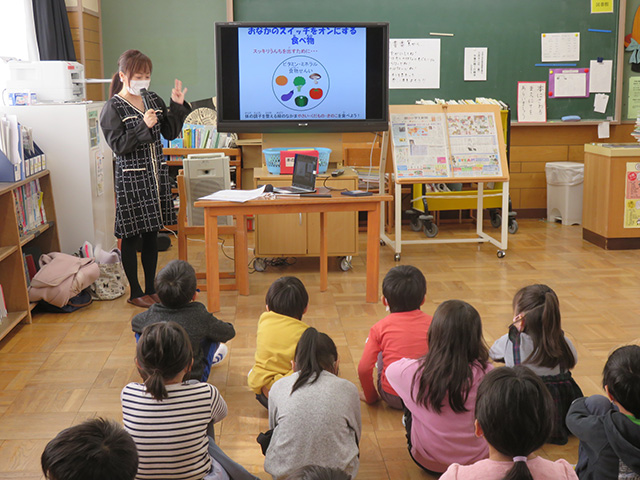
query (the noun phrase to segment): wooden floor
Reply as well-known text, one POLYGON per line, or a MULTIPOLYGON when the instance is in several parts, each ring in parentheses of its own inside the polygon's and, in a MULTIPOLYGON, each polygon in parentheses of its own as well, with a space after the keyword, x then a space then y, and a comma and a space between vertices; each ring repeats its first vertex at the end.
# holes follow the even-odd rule
MULTIPOLYGON (((560 300, 564 328, 576 346, 580 357, 574 375, 586 395, 600 393, 601 370, 611 348, 640 337, 640 294, 640 251, 605 251, 582 240, 580 226, 565 226, 533 220, 521 220, 519 233, 510 237, 506 259, 497 259, 495 246, 466 244, 403 247, 401 262, 421 268, 428 280, 427 301, 422 309, 431 315, 440 302, 454 298, 463 299, 476 307, 482 316, 486 341, 490 343, 504 333, 512 317, 511 300, 518 288, 531 283, 546 283, 556 291, 560 300)), ((60 430, 97 415, 121 420, 119 393, 127 382, 140 380, 133 364, 135 345, 129 319, 141 310, 127 304, 124 298, 109 302, 95 302, 92 306, 69 315, 37 314, 32 325, 21 325, 0 343, 0 479, 42 479, 38 460, 46 443, 60 430)), ((218 425, 219 444, 232 457, 262 478, 269 478, 262 469, 263 457, 254 437, 268 428, 267 412, 256 401, 246 385, 246 375, 252 364, 257 320, 264 309, 264 296, 270 283, 281 275, 298 275, 310 293, 310 305, 304 320, 335 339, 341 358, 341 375, 358 385, 356 368, 370 326, 385 315, 383 304, 365 304, 365 255, 354 258, 352 271, 341 272, 334 259, 330 259, 328 292, 319 292, 318 259, 299 259, 295 265, 250 275, 250 296, 239 296, 234 292, 222 292, 220 318, 234 323, 238 335, 229 343, 229 359, 213 370, 209 381, 218 387, 229 405, 229 416, 218 425)), ((430 479, 409 459, 400 414, 381 405, 362 406, 363 433, 359 479, 430 479)), ((544 446, 540 454, 551 459, 564 458, 574 464, 577 459, 577 441, 573 438, 566 447, 544 446)), ((396 265, 390 247, 383 247, 380 256, 380 282, 388 269, 396 265)), ((470 229, 470 225, 441 225, 441 238, 470 229)), ((192 242, 193 264, 203 264, 202 243, 192 242)), ((161 266, 178 254, 175 246, 160 255, 161 266)), ((365 252, 366 235, 360 234, 360 251, 365 252)), ((421 238, 419 234, 406 231, 406 235, 421 238)), ((226 254, 232 255, 232 248, 225 247, 226 254)))

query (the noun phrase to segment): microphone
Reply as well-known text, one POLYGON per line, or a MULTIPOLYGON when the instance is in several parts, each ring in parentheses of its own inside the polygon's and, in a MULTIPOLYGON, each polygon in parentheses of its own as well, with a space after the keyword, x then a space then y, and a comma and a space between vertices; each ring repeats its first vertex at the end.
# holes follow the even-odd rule
POLYGON ((148 110, 152 108, 150 104, 150 95, 149 91, 145 88, 141 88, 140 91, 145 111, 145 112, 148 110))

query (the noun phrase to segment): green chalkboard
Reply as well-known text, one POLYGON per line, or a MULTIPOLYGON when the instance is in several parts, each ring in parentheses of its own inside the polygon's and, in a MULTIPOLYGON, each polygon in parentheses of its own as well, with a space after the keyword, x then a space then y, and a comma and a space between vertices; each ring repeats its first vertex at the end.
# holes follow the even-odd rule
POLYGON ((454 33, 454 37, 441 37, 441 56, 440 89, 390 90, 390 104, 411 104, 420 99, 460 99, 480 97, 497 98, 509 104, 516 114, 518 81, 548 81, 549 68, 534 66, 541 62, 541 33, 580 32, 581 42, 579 67, 588 69, 590 60, 595 60, 599 57, 613 61, 612 90, 605 114, 593 112, 594 94, 587 98, 547 99, 547 121, 559 120, 564 115, 578 115, 584 120, 599 120, 614 116, 618 45, 619 1, 614 1, 614 14, 590 14, 590 0, 357 0, 324 0, 318 3, 300 0, 234 0, 234 21, 317 21, 389 21, 391 38, 432 38, 430 32, 454 33), (465 47, 488 47, 487 82, 464 82, 463 75, 465 47), (611 33, 588 32, 589 29, 611 30, 611 33))
POLYGON ((126 49, 138 49, 150 57, 153 63, 153 69, 150 89, 156 92, 168 103, 175 78, 179 78, 188 89, 186 97, 188 101, 210 98, 216 95, 215 74, 214 22, 226 20, 225 2, 221 0, 188 0, 188 2, 177 2, 173 0, 110 0, 101 2, 104 64, 104 75, 110 78, 117 69, 118 58, 126 49))

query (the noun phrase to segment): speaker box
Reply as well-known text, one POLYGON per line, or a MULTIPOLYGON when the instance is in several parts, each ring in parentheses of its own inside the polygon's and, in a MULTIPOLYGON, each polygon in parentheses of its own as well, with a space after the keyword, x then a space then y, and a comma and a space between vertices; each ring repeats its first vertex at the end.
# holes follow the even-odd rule
MULTIPOLYGON (((183 162, 186 195, 187 217, 188 226, 204 226, 204 210, 193 205, 201 197, 223 190, 230 189, 231 182, 230 177, 229 158, 222 153, 190 154, 183 162)), ((218 216, 218 225, 233 225, 233 216, 218 216)))

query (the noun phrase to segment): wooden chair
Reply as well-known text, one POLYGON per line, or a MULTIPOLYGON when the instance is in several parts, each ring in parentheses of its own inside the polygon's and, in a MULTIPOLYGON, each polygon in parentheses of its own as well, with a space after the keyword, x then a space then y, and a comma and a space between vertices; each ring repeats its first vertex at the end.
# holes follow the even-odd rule
MULTIPOLYGON (((182 170, 179 170, 177 180, 180 203, 178 214, 178 222, 177 226, 178 234, 178 259, 188 261, 188 237, 191 235, 204 235, 204 225, 200 226, 189 226, 187 219, 187 197, 185 185, 185 177, 182 170)), ((235 256, 235 248, 237 244, 237 230, 235 224, 228 226, 219 226, 219 233, 222 235, 234 235, 234 258, 235 256)), ((196 272, 196 276, 199 282, 197 287, 202 291, 207 291, 206 272, 196 272)), ((237 290, 237 282, 231 283, 220 283, 220 290, 237 290)), ((219 272, 220 279, 235 279, 235 272, 219 272)))

